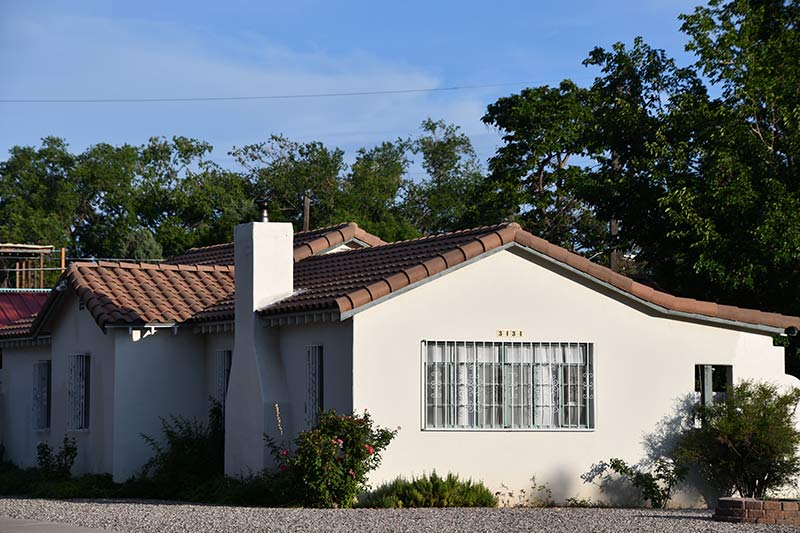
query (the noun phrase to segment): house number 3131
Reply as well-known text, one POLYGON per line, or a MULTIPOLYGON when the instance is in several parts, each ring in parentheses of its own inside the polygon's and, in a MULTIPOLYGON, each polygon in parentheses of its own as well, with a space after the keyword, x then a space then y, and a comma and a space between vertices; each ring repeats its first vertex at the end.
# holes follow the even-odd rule
POLYGON ((505 329, 498 329, 496 336, 499 337, 523 337, 523 330, 505 329))

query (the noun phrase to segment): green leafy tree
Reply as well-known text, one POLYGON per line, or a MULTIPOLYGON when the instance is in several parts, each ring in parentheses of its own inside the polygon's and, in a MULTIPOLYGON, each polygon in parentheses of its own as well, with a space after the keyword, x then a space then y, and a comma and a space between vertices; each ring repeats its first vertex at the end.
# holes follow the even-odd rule
POLYGON ((421 123, 422 133, 412 141, 411 150, 422 157, 421 163, 427 174, 427 178, 417 183, 407 182, 403 200, 404 210, 421 235, 461 229, 477 218, 475 207, 476 196, 482 179, 482 171, 469 137, 462 133, 457 126, 440 121, 428 119, 421 123))
POLYGON ((342 222, 347 221, 357 222, 363 229, 388 241, 406 239, 416 237, 418 233, 399 205, 399 194, 406 181, 405 177, 409 164, 409 142, 401 140, 394 142, 385 142, 370 149, 363 148, 358 151, 356 159, 341 185, 341 190, 336 207, 336 219, 342 222))
POLYGON ((337 148, 331 149, 318 142, 298 143, 278 135, 272 135, 268 141, 236 148, 229 153, 245 170, 245 175, 252 184, 257 195, 269 201, 268 211, 271 220, 291 221, 297 229, 302 228, 304 203, 306 195, 310 200, 310 229, 327 226, 338 223, 334 217, 341 176, 345 168, 343 151, 337 148))
POLYGON ((177 255, 189 247, 232 240, 233 225, 255 215, 249 186, 243 177, 223 169, 207 159, 213 149, 208 143, 183 137, 175 137, 171 139, 151 138, 147 144, 140 148, 138 172, 134 182, 136 198, 136 211, 141 225, 150 230, 166 256, 177 255))
POLYGON ((135 221, 132 198, 131 182, 137 162, 136 149, 128 145, 116 147, 105 144, 94 145, 79 155, 71 154, 64 139, 45 137, 40 147, 13 147, 9 158, 0 164, 0 232, 4 240, 21 243, 49 244, 68 247, 72 255, 113 256, 117 240, 127 233, 135 221))
MULTIPOLYGON (((636 39, 630 48, 618 42, 610 50, 594 48, 584 64, 601 71, 592 86, 582 90, 564 82, 559 88, 532 88, 492 104, 484 120, 502 129, 506 143, 490 163, 491 174, 484 199, 494 202, 495 212, 530 218, 522 222, 553 240, 588 253, 607 255, 614 249, 625 258, 621 269, 646 276, 665 290, 687 296, 796 314, 800 312, 800 191, 798 165, 800 150, 800 67, 795 59, 800 51, 800 9, 795 2, 773 1, 758 2, 715 0, 682 17, 697 64, 681 69, 666 54, 636 39), (534 196, 537 164, 554 151, 574 155, 564 170, 566 196, 534 196), (541 224, 567 195, 583 203, 591 230, 603 225, 610 229, 594 233, 582 230, 579 217, 562 225, 584 239, 547 234, 548 226, 541 224)), ((546 168, 545 180, 559 176, 557 156, 555 168, 546 168)), ((562 190, 562 184, 553 181, 549 191, 562 190)))
POLYGON ((548 240, 573 250, 596 249, 605 236, 605 228, 595 217, 589 205, 577 196, 576 187, 578 181, 587 170, 578 164, 569 164, 587 153, 586 141, 591 125, 591 110, 589 106, 589 92, 566 79, 557 87, 541 87, 525 89, 518 94, 502 98, 489 106, 482 120, 487 124, 497 128, 502 132, 505 145, 500 147, 489 163, 490 174, 483 187, 481 202, 483 223, 493 223, 502 220, 517 220, 527 229, 548 240))
POLYGON ((151 231, 145 228, 137 228, 130 231, 118 244, 118 249, 114 257, 143 261, 163 258, 163 250, 160 244, 156 241, 155 237, 151 231))

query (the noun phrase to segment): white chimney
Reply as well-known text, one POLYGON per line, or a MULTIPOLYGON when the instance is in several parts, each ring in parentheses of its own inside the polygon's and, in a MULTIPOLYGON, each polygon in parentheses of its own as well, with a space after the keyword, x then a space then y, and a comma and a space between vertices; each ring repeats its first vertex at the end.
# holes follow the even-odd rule
POLYGON ((262 438, 274 424, 274 414, 271 410, 276 402, 285 401, 285 386, 278 381, 275 370, 280 364, 277 334, 272 328, 266 328, 255 312, 293 293, 293 229, 290 223, 254 222, 236 226, 234 233, 235 280, 235 323, 233 357, 225 406, 226 413, 225 472, 233 477, 251 471, 258 471, 264 468, 266 459, 262 438))
POLYGON ((293 290, 293 228, 291 223, 255 222, 238 225, 235 229, 234 236, 236 302, 236 310, 237 328, 240 314, 249 313, 289 296, 293 290))

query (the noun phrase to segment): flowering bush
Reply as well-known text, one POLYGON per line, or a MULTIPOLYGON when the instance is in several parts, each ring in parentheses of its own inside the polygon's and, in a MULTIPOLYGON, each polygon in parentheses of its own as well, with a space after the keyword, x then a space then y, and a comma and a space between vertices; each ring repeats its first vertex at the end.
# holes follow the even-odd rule
POLYGON ((366 412, 362 415, 339 415, 334 411, 327 411, 320 414, 318 427, 300 433, 295 442, 295 448, 293 452, 285 447, 278 446, 272 438, 265 436, 266 441, 277 464, 278 472, 284 476, 293 497, 299 504, 312 507, 352 507, 359 493, 365 489, 367 474, 379 466, 382 452, 395 436, 396 431, 374 426, 371 416, 366 412))

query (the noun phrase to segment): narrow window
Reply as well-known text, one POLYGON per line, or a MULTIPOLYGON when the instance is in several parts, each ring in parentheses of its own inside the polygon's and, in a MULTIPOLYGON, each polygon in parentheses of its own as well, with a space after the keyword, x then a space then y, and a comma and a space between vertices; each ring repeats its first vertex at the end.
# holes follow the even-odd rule
POLYGON ((52 381, 51 360, 42 360, 34 364, 33 369, 33 399, 32 403, 33 413, 33 428, 39 430, 49 429, 51 422, 51 385, 52 381))
POLYGON ((306 346, 307 370, 307 392, 305 406, 306 423, 309 428, 313 428, 318 424, 319 414, 324 408, 323 400, 324 396, 324 383, 323 346, 306 346))
POLYGON ((733 373, 731 365, 695 365, 695 391, 699 393, 701 402, 706 405, 716 402, 724 401, 726 392, 733 384, 733 373))
POLYGON ((462 341, 423 341, 424 428, 480 429, 594 429, 594 407, 593 346, 589 343, 472 342, 462 341))
POLYGON ((216 399, 224 406, 226 400, 230 376, 232 360, 232 350, 216 350, 216 363, 217 385, 216 399))
POLYGON ((68 430, 84 430, 89 429, 90 411, 91 358, 89 354, 74 354, 69 356, 68 379, 68 430))

